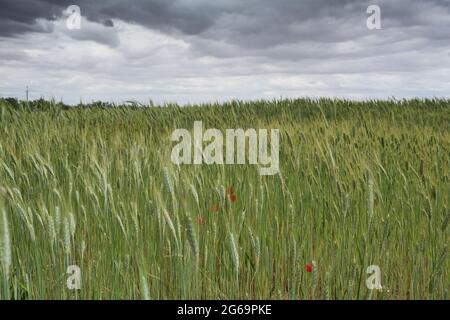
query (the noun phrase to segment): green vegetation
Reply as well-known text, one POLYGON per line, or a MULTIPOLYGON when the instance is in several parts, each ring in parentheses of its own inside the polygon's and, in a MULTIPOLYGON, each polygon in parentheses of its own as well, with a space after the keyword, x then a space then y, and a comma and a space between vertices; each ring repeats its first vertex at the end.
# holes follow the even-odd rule
POLYGON ((186 107, 169 106, 148 108, 135 104, 123 107, 99 103, 89 106, 70 107, 50 102, 17 103, 0 99, 0 299, 7 299, 389 299, 449 299, 450 275, 448 257, 450 206, 450 100, 371 101, 313 100, 293 100, 242 102, 186 107), (206 128, 249 128, 280 129, 280 175, 260 176, 255 165, 174 166, 170 161, 172 131, 177 128, 191 128, 195 120, 203 121, 206 128), (368 290, 366 268, 377 264, 381 269, 383 290, 368 290), (76 264, 81 268, 82 290, 68 290, 66 268, 76 264), (230 185, 237 198, 223 201, 230 185), (306 272, 305 265, 311 264, 311 272, 306 272))

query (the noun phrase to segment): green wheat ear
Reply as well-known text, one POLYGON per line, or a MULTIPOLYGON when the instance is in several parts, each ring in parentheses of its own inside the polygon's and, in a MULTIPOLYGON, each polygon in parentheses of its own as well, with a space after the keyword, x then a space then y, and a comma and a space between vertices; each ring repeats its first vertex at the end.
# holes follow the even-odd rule
POLYGON ((233 263, 237 278, 239 275, 239 267, 240 263, 238 249, 236 241, 233 233, 230 233, 229 238, 230 236, 230 244, 232 256, 233 263))
POLYGON ((140 278, 141 293, 143 301, 144 300, 150 300, 150 293, 146 277, 142 274, 140 278))
POLYGON ((255 256, 255 273, 258 269, 260 258, 260 243, 259 238, 254 236, 252 231, 250 227, 248 227, 248 229, 250 236, 251 241, 255 256))
POLYGON ((12 262, 11 247, 11 243, 7 215, 6 210, 2 209, 1 213, 0 224, 0 261, 7 278, 9 277, 10 269, 12 262))
POLYGON ((197 238, 195 230, 193 224, 191 216, 188 214, 186 217, 186 226, 188 242, 189 242, 192 252, 194 255, 197 262, 198 262, 199 256, 199 250, 197 238))
POLYGON ((64 218, 64 224, 63 228, 64 234, 64 250, 67 258, 70 258, 71 256, 71 240, 70 219, 68 215, 67 214, 64 218))
POLYGON ((174 189, 170 173, 168 167, 164 167, 163 170, 163 176, 165 188, 169 195, 174 196, 174 189))
POLYGON ((315 298, 318 282, 318 266, 316 261, 312 261, 312 269, 313 287, 313 298, 315 298))

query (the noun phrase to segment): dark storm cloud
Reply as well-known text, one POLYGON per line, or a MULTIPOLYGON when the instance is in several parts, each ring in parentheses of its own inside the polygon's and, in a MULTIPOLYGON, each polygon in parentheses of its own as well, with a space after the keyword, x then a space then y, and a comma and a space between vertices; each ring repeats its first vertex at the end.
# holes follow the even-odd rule
MULTIPOLYGON (((94 21, 98 21, 115 18, 161 30, 176 30, 189 35, 202 33, 214 25, 215 21, 222 16, 231 15, 246 16, 260 20, 261 25, 256 24, 247 28, 243 25, 242 33, 260 31, 259 27, 268 23, 286 24, 294 20, 305 20, 324 13, 332 14, 338 9, 346 8, 350 4, 356 4, 362 1, 350 0, 328 1, 321 0, 293 1, 252 0, 241 1, 229 0, 224 2, 199 0, 195 1, 185 0, 139 0, 121 1, 113 0, 109 1, 75 0, 0 0, 0 19, 10 21, 10 27, 0 29, 1 35, 10 35, 28 31, 34 31, 33 26, 37 18, 52 19, 61 15, 62 11, 71 4, 75 4, 81 7, 83 15, 94 21)), ((230 30, 237 26, 230 25, 230 30)))
POLYGON ((353 97, 376 96, 447 95, 450 90, 450 46, 450 0, 184 0, 0 0, 0 72, 9 76, 8 81, 0 84, 0 94, 21 88, 32 79, 40 79, 33 84, 44 92, 58 89, 62 96, 74 91, 72 100, 77 101, 77 94, 94 97, 96 91, 102 92, 105 99, 148 95, 148 91, 165 98, 168 91, 185 100, 242 97, 278 96, 288 93, 294 95, 341 95, 353 97), (69 5, 79 5, 83 17, 81 30, 68 30, 63 12, 69 5), (381 8, 382 30, 370 30, 366 27, 367 7, 377 3, 381 8))
POLYGON ((211 1, 207 0, 137 0, 121 1, 117 0, 103 1, 81 0, 0 0, 1 5, 0 18, 0 36, 12 37, 28 32, 51 32, 51 25, 39 24, 37 18, 50 20, 62 16, 63 10, 74 3, 79 6, 84 17, 103 26, 109 27, 113 30, 102 30, 93 27, 67 34, 74 39, 79 40, 93 41, 114 47, 120 42, 114 34, 114 20, 136 24, 180 38, 192 45, 192 52, 200 56, 212 56, 221 58, 245 56, 254 56, 293 61, 311 58, 326 58, 338 55, 353 56, 358 53, 365 56, 374 51, 373 47, 381 41, 384 46, 378 46, 377 51, 386 52, 403 49, 390 45, 413 37, 427 39, 427 46, 445 46, 450 36, 450 25, 447 18, 450 14, 450 0, 398 0, 394 1, 382 0, 244 0, 211 1), (382 9, 382 21, 384 30, 406 29, 401 32, 379 33, 376 40, 365 41, 374 34, 366 28, 367 8, 371 4, 379 4, 382 9), (338 45, 353 42, 365 43, 363 51, 355 47, 353 50, 343 49, 338 45))
POLYGON ((0 7, 0 36, 13 36, 24 32, 39 31, 36 27, 36 20, 40 18, 49 20, 61 17, 64 9, 73 4, 78 5, 82 11, 82 15, 93 21, 100 22, 107 26, 113 26, 112 19, 117 19, 163 30, 178 30, 185 34, 195 34, 205 30, 214 23, 214 19, 220 12, 220 5, 210 6, 204 1, 205 8, 197 2, 189 3, 189 1, 161 0, 144 1, 140 0, 122 1, 116 1, 68 0, 0 0, 0 7))
POLYGON ((50 5, 39 1, 9 0, 0 0, 0 36, 13 36, 27 32, 51 32, 35 22, 37 18, 41 18, 51 20, 61 13, 57 6, 50 5))
POLYGON ((232 42, 243 41, 240 45, 257 47, 295 41, 290 36, 296 34, 295 28, 302 37, 306 35, 299 30, 298 26, 311 25, 316 21, 315 27, 307 30, 310 37, 324 37, 324 41, 340 40, 331 37, 334 33, 323 33, 328 18, 329 25, 334 26, 333 22, 354 18, 365 19, 365 10, 369 4, 380 4, 383 9, 383 18, 405 26, 420 25, 433 22, 427 19, 427 8, 432 7, 439 8, 443 14, 450 14, 450 0, 433 0, 427 1, 413 0, 379 1, 359 0, 282 0, 278 1, 268 0, 233 0, 221 1, 199 0, 138 0, 120 1, 116 0, 106 1, 78 0, 0 0, 0 35, 8 36, 31 31, 45 31, 36 27, 35 22, 37 18, 52 19, 60 15, 67 6, 74 4, 81 6, 83 16, 91 20, 110 26, 113 18, 168 32, 176 31, 186 35, 200 35, 232 42), (251 35, 255 40, 249 43, 247 38, 251 35))
POLYGON ((114 27, 114 24, 112 20, 106 19, 108 20, 103 21, 103 25, 107 27, 114 27))

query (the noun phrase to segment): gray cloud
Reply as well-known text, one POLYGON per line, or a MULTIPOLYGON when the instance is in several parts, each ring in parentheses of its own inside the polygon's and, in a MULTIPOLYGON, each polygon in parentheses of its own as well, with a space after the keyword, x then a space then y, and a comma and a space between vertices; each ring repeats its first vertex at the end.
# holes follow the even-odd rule
POLYGON ((44 28, 38 24, 36 20, 40 18, 51 20, 55 19, 62 11, 56 6, 39 1, 9 0, 0 0, 0 36, 6 36, 10 37, 27 32, 47 32, 51 31, 44 28))
POLYGON ((80 41, 91 41, 106 45, 112 47, 117 47, 120 41, 117 32, 114 30, 109 30, 114 26, 111 21, 111 23, 104 23, 100 24, 91 22, 86 20, 82 20, 81 29, 70 30, 61 25, 60 32, 65 34, 71 38, 80 41))
POLYGON ((104 21, 103 20, 103 25, 107 27, 114 27, 114 22, 112 20, 108 19, 104 21))
MULTIPOLYGON (((366 9, 369 4, 379 4, 382 8, 384 29, 399 28, 409 28, 404 33, 444 41, 450 38, 450 1, 446 0, 398 0, 394 1, 382 0, 282 0, 278 1, 268 0, 234 0, 220 1, 198 0, 137 0, 121 1, 117 0, 105 1, 79 0, 75 4, 80 5, 83 15, 88 19, 112 28, 114 19, 137 24, 167 33, 190 37, 194 43, 198 42, 204 44, 203 40, 212 41, 206 48, 212 53, 211 47, 216 42, 219 46, 219 51, 228 45, 234 48, 253 49, 258 50, 281 45, 301 42, 334 43, 357 39, 369 35, 369 30, 365 29, 366 9)), ((61 16, 64 9, 69 5, 74 4, 73 0, 0 0, 0 36, 13 36, 27 32, 51 32, 36 23, 37 19, 54 19, 61 16)))
MULTIPOLYGON (((0 0, 0 72, 8 74, 8 83, 0 83, 0 93, 7 92, 40 75, 40 81, 32 84, 47 92, 98 97, 124 99, 147 96, 172 97, 184 101, 240 97, 259 97, 287 95, 346 95, 351 97, 372 96, 449 95, 450 83, 446 71, 450 71, 450 0, 302 0, 147 0, 109 1, 75 0, 0 0), (82 30, 68 30, 64 24, 63 9, 72 4, 80 5, 83 21, 82 30), (369 4, 380 4, 382 12, 382 30, 368 30, 366 26, 366 9, 369 4)), ((78 97, 70 96, 77 103, 78 97)))
MULTIPOLYGON (((80 6, 84 17, 92 21, 110 27, 114 26, 114 19, 143 26, 179 37, 191 43, 199 54, 213 55, 219 57, 224 57, 248 55, 266 56, 293 60, 310 57, 317 54, 314 50, 321 51, 318 56, 340 54, 339 50, 333 50, 333 45, 366 38, 374 34, 365 27, 367 6, 374 3, 382 6, 383 28, 387 30, 404 29, 400 38, 385 37, 385 44, 391 44, 412 36, 426 38, 430 44, 433 39, 436 45, 444 45, 450 37, 450 0, 433 0, 425 2, 418 0, 377 1, 367 0, 279 0, 234 0, 220 1, 198 0, 139 0, 121 1, 117 0, 105 1, 77 0, 76 4, 80 6), (307 44, 308 48, 303 55, 289 48, 289 44, 307 44)), ((71 0, 1 0, 0 23, 0 36, 13 36, 27 32, 52 32, 36 22, 38 18, 45 19, 54 19, 62 14, 63 10, 75 1, 71 0)), ((109 31, 104 31, 100 34, 93 32, 92 28, 79 32, 73 32, 73 38, 80 40, 91 40, 106 44, 117 45, 116 41, 104 34, 109 31)))

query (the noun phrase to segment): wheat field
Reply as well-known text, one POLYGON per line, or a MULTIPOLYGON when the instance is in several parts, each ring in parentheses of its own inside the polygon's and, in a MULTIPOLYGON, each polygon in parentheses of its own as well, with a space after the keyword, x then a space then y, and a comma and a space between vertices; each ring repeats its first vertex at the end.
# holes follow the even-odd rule
POLYGON ((18 102, 2 99, 0 105, 0 299, 449 299, 450 275, 448 256, 450 208, 450 100, 401 100, 356 102, 327 99, 308 99, 218 103, 180 107, 171 103, 163 106, 132 104, 122 106, 100 103, 70 107, 52 101, 18 102), (194 121, 202 121, 207 128, 280 129, 280 173, 272 176, 261 176, 253 165, 174 165, 170 160, 172 130, 179 128, 192 128, 194 121), (380 266, 382 289, 370 290, 366 287, 367 268, 372 265, 380 266), (79 266, 82 288, 72 291, 67 286, 68 266, 79 266))

